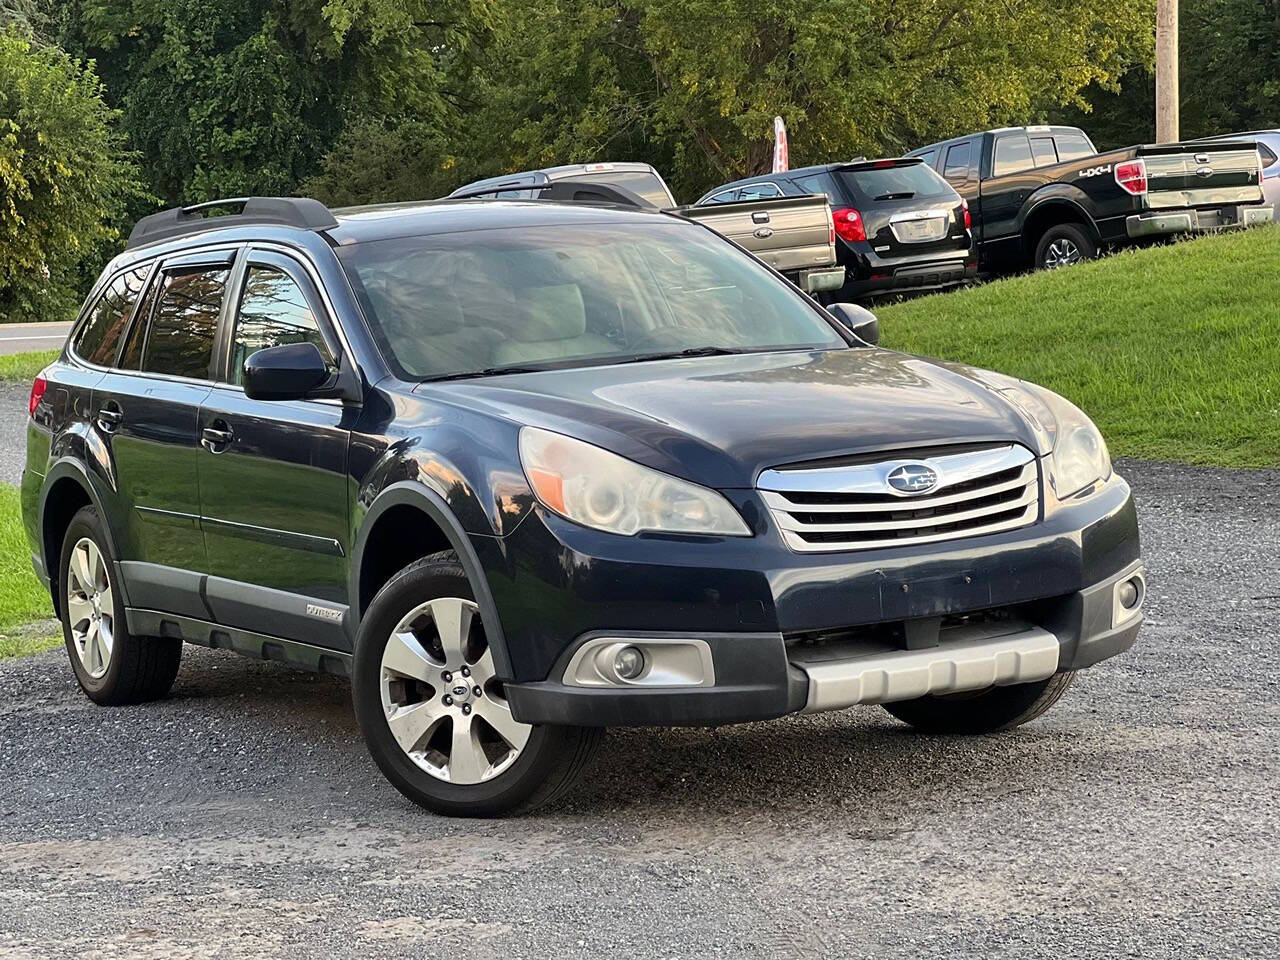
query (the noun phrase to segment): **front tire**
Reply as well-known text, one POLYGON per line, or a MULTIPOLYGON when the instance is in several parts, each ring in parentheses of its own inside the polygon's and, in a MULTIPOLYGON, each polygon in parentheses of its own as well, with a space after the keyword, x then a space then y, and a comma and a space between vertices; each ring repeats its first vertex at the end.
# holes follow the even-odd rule
POLYGON ((178 672, 183 641, 169 638, 131 636, 127 628, 123 597, 115 582, 115 573, 102 520, 93 505, 78 510, 64 534, 58 577, 59 611, 67 650, 78 682, 88 697, 100 705, 125 705, 160 699, 168 693, 178 672))
POLYGON ((446 552, 419 559, 390 580, 372 601, 360 627, 353 666, 352 689, 356 716, 373 758, 388 780, 410 800, 443 815, 484 817, 527 812, 554 800, 572 788, 601 740, 602 729, 521 724, 513 718, 498 679, 473 590, 455 554, 446 552))
POLYGON ((1078 224, 1064 223, 1052 227, 1044 233, 1037 244, 1035 254, 1035 269, 1058 269, 1078 264, 1096 258, 1098 251, 1097 245, 1085 229, 1078 224))
POLYGON ((1040 681, 990 688, 975 694, 950 694, 882 704, 887 712, 921 732, 932 734, 970 735, 991 733, 1015 728, 1040 716, 1056 703, 1074 681, 1075 672, 1062 672, 1040 681))

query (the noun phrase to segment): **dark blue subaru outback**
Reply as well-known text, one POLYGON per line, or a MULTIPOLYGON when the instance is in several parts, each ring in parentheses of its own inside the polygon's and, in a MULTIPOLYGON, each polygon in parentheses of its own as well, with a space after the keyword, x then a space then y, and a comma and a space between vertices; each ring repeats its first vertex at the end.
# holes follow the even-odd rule
POLYGON ((529 809, 567 790, 610 725, 717 725, 877 703, 908 724, 931 733, 980 733, 1014 727, 1046 711, 1081 669, 1129 648, 1141 624, 1144 583, 1134 505, 1093 423, 1059 395, 1005 376, 882 350, 870 315, 837 304, 827 313, 766 267, 704 227, 668 214, 550 202, 460 201, 331 212, 315 201, 261 198, 160 213, 144 220, 96 285, 61 357, 34 382, 22 502, 34 562, 57 604, 75 677, 96 703, 123 704, 166 695, 186 641, 351 677, 356 714, 376 763, 405 795, 438 812, 479 816, 529 809))

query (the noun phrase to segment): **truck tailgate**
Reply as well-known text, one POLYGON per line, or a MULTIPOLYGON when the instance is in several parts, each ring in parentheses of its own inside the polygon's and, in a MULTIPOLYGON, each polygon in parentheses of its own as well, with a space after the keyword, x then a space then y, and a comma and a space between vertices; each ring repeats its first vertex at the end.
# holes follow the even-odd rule
POLYGON ((1225 144, 1175 144, 1139 147, 1138 153, 1146 165, 1148 188, 1147 201, 1149 209, 1165 209, 1215 205, 1260 203, 1263 199, 1259 154, 1253 142, 1225 144))
POLYGON ((702 223, 741 246, 781 272, 794 272, 836 265, 836 257, 830 204, 825 196, 804 196, 676 208, 674 212, 702 223))

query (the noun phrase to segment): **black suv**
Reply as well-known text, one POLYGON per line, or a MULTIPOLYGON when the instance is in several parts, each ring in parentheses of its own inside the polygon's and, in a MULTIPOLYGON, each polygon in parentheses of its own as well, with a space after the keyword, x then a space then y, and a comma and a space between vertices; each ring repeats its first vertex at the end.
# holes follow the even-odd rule
POLYGON ((331 212, 312 200, 251 199, 222 217, 194 207, 147 217, 92 291, 62 356, 34 382, 22 500, 34 565, 51 588, 77 680, 95 702, 118 705, 163 696, 175 678, 183 640, 351 677, 356 714, 378 766, 406 796, 441 813, 479 815, 531 808, 568 788, 609 725, 720 725, 875 702, 922 731, 992 731, 1021 724, 1045 711, 1080 669, 1128 648, 1140 627, 1144 585, 1134 505, 1091 421, 1057 394, 1004 376, 873 348, 875 322, 855 307, 822 309, 736 246, 698 224, 664 214, 548 202, 456 201, 331 212))
POLYGON ((702 205, 789 196, 826 194, 832 206, 838 263, 846 269, 845 285, 839 290, 821 295, 824 302, 847 300, 870 302, 880 295, 954 287, 972 279, 977 273, 968 203, 927 164, 913 157, 833 163, 762 175, 722 185, 704 195, 695 205, 702 205))

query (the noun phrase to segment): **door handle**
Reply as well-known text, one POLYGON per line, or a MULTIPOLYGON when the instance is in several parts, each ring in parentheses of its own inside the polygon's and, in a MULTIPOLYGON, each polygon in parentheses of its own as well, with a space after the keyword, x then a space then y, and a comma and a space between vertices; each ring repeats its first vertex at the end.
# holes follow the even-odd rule
POLYGON ((202 445, 212 452, 219 452, 230 444, 235 437, 227 422, 220 420, 215 420, 210 426, 203 429, 201 435, 202 445))
POLYGON ((123 422, 124 418, 123 411, 113 401, 97 412, 96 419, 99 427, 105 432, 111 432, 123 422))

